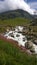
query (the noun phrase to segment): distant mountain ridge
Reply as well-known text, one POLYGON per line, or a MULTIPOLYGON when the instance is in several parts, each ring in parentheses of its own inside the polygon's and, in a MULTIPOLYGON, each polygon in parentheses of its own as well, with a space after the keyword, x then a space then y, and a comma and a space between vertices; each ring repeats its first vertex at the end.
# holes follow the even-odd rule
POLYGON ((29 19, 33 19, 35 17, 31 15, 27 12, 19 9, 17 10, 12 10, 1 13, 0 14, 0 19, 8 19, 12 18, 21 17, 29 19))

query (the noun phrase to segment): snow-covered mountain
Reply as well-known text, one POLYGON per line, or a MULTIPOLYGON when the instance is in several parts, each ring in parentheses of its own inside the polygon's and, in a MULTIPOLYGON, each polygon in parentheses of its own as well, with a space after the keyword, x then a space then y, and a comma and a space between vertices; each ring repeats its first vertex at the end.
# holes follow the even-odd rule
POLYGON ((10 10, 22 9, 23 10, 33 15, 34 15, 36 11, 33 9, 31 9, 29 5, 23 0, 0 0, 0 13, 3 12, 10 10))

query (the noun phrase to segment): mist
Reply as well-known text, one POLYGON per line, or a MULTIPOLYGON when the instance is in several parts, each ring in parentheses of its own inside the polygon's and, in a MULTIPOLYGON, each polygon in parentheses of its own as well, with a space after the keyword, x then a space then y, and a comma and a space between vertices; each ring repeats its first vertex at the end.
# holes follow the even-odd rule
POLYGON ((0 13, 3 12, 10 10, 22 9, 22 10, 26 11, 31 14, 34 14, 34 10, 30 8, 30 6, 24 1, 26 0, 0 0, 0 13))

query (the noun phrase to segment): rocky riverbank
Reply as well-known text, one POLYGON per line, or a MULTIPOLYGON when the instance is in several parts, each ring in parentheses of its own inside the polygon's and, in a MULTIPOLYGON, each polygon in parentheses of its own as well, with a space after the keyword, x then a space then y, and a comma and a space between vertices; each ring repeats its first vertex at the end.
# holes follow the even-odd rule
POLYGON ((32 53, 33 53, 37 54, 37 37, 34 33, 33 35, 33 32, 30 33, 31 30, 32 31, 31 29, 25 26, 15 26, 17 27, 12 28, 14 27, 7 27, 6 31, 7 32, 3 33, 4 37, 8 38, 6 39, 11 39, 18 42, 18 45, 21 46, 25 47, 27 49, 32 53), (29 30, 30 30, 30 31, 29 31, 29 30))

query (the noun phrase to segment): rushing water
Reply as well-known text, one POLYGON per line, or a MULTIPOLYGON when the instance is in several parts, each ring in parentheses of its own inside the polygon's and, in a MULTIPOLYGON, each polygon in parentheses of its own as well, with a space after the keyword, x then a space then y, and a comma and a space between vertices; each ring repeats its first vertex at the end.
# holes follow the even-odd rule
MULTIPOLYGON (((5 33, 7 34, 3 35, 8 38, 6 39, 11 39, 18 42, 18 45, 21 45, 25 47, 26 42, 27 44, 27 39, 25 35, 21 35, 23 34, 18 32, 20 31, 21 33, 23 31, 23 27, 19 26, 18 26, 14 29, 16 30, 11 31, 11 30, 5 33)), ((37 45, 33 44, 34 49, 36 54, 37 54, 37 45)))

